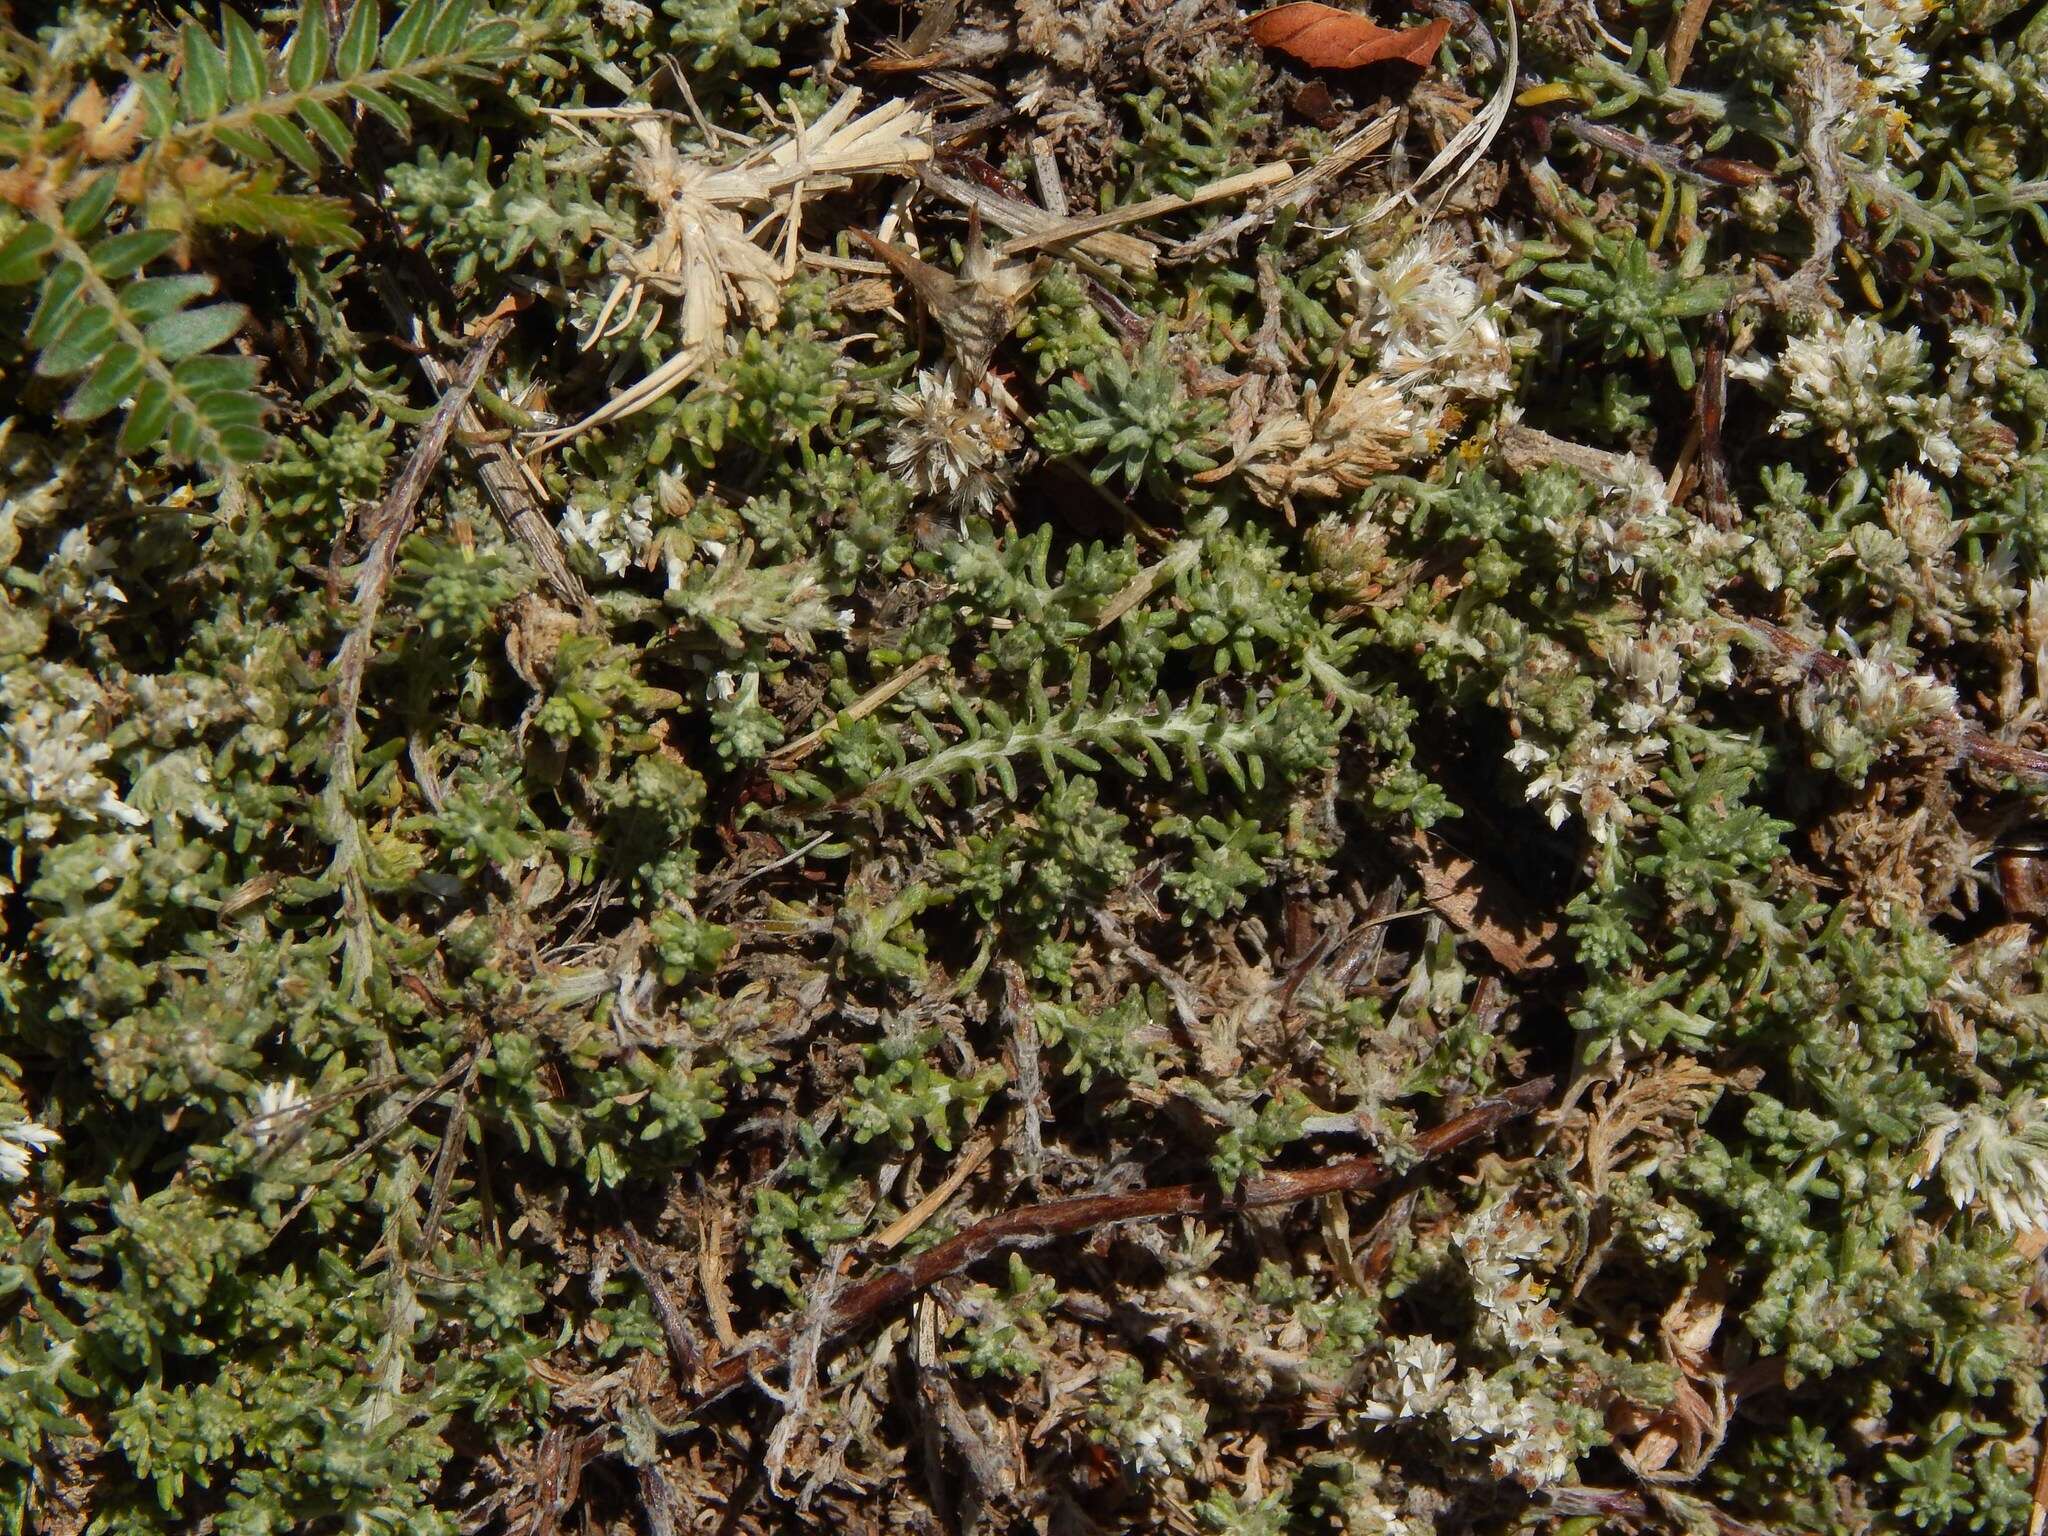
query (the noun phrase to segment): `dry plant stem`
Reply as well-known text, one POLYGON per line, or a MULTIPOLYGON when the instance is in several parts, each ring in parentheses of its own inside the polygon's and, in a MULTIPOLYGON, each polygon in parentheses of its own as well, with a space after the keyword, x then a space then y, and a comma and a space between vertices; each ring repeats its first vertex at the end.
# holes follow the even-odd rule
POLYGON ((943 1180, 876 1236, 874 1245, 877 1251, 887 1251, 896 1247, 913 1234, 955 1194, 961 1186, 981 1168, 993 1154, 997 1144, 994 1137, 983 1134, 969 1143, 956 1163, 943 1180))
POLYGON ((461 1079, 436 1156, 431 1198, 421 1232, 420 1253, 422 1261, 431 1254, 438 1239, 446 1204, 465 1139, 469 1116, 469 1102, 481 1066, 490 1048, 487 1040, 470 1055, 468 1066, 461 1079))
POLYGON ((1439 209, 1483 158, 1503 125, 1519 85, 1519 33, 1515 6, 1511 3, 1506 6, 1506 46, 1500 81, 1486 107, 1453 137, 1406 188, 1387 194, 1364 215, 1360 225, 1369 227, 1401 206, 1417 206, 1422 190, 1442 177, 1435 204, 1439 209))
POLYGON ((1666 69, 1670 83, 1674 85, 1680 84, 1714 0, 1687 0, 1670 28, 1664 49, 1666 69))
POLYGON ((1012 257, 1049 246, 1055 246, 1189 208, 1234 197, 1291 179, 1294 173, 1285 162, 1277 162, 1216 181, 1186 196, 1166 194, 1105 212, 1064 221, 1045 231, 1017 236, 1001 247, 1001 254, 1012 257))
POLYGON ((798 738, 772 755, 767 763, 771 769, 784 770, 793 767, 807 757, 839 730, 873 713, 914 682, 944 664, 944 657, 935 652, 920 658, 905 669, 872 688, 853 703, 837 713, 823 725, 798 738))
POLYGON ((399 547, 412 526, 417 507, 431 476, 442 460, 454 428, 510 324, 509 315, 491 321, 473 345, 460 375, 445 393, 399 479, 378 510, 371 526, 371 546, 359 570, 352 603, 358 618, 335 657, 337 730, 351 765, 362 687, 374 639, 375 625, 396 566, 399 547))
POLYGON ((1717 316, 1710 321, 1702 355, 1695 405, 1695 425, 1698 436, 1698 463, 1709 518, 1719 529, 1733 529, 1740 515, 1729 488, 1726 457, 1722 442, 1727 398, 1727 330, 1725 317, 1717 316))
MULTIPOLYGON (((1631 1491, 1583 1487, 1557 1487, 1546 1491, 1545 1496, 1553 1512, 1568 1517, 1597 1516, 1607 1520, 1622 1520, 1637 1523, 1659 1521, 1664 1515, 1657 1503, 1631 1491)), ((1707 1516, 1718 1536, 1772 1536, 1768 1531, 1728 1515, 1697 1498, 1687 1497, 1685 1502, 1707 1516)))
POLYGON ((631 1225, 622 1225, 619 1230, 622 1246, 630 1266, 641 1283, 666 1343, 675 1380, 686 1385, 697 1381, 702 1369, 702 1353, 672 1294, 656 1269, 653 1257, 644 1240, 631 1225))
MULTIPOLYGON (((927 164, 918 171, 921 185, 961 207, 976 209, 985 221, 1019 235, 1038 234, 1057 229, 1065 222, 1061 217, 1022 200, 995 191, 976 182, 927 164)), ((1103 262, 1147 275, 1155 269, 1154 249, 1142 239, 1111 230, 1078 238, 1072 251, 1064 253, 1094 275, 1107 275, 1103 262)))
MULTIPOLYGON (((1166 1186, 1117 1195, 1085 1196, 1028 1206, 985 1219, 913 1259, 843 1288, 824 1321, 824 1339, 829 1344, 937 1282, 997 1253, 1128 1222, 1178 1216, 1223 1216, 1239 1212, 1287 1206, 1333 1194, 1363 1192, 1387 1183, 1394 1174, 1377 1158, 1359 1157, 1315 1169, 1267 1174, 1245 1180, 1234 1194, 1213 1183, 1166 1186)), ((1544 1077, 1517 1086, 1414 1138, 1409 1163, 1412 1167, 1445 1155, 1537 1110, 1549 1096, 1554 1081, 1544 1077)), ((791 1332, 781 1329, 751 1349, 714 1362, 689 1407, 694 1414, 781 1360, 791 1346, 791 1332)))
POLYGON ((372 928, 369 893, 364 873, 367 855, 352 804, 357 790, 356 757, 361 741, 358 711, 378 618, 397 563, 399 547, 412 528, 419 501, 444 456, 455 426, 511 322, 509 314, 490 320, 476 340, 455 385, 445 392, 405 467, 369 525, 370 546, 359 568, 352 600, 357 619, 336 654, 334 696, 336 723, 325 806, 335 845, 334 869, 340 880, 348 930, 343 973, 358 986, 369 975, 372 928))
POLYGON ((1711 184, 1712 180, 1689 163, 1681 152, 1669 146, 1653 142, 1578 113, 1563 113, 1550 118, 1553 127, 1561 128, 1591 147, 1611 152, 1640 165, 1656 168, 1703 185, 1711 184))
POLYGON ((1399 114, 1390 113, 1370 121, 1302 171, 1287 178, 1241 214, 1172 248, 1165 259, 1175 263, 1188 262, 1235 238, 1279 210, 1302 205, 1324 184, 1344 174, 1392 140, 1399 114))
MULTIPOLYGON (((596 620, 596 610, 583 582, 569 566, 559 533, 543 509, 540 488, 535 474, 504 442, 484 440, 486 425, 471 402, 465 401, 456 420, 455 445, 468 461, 504 525, 527 550, 544 582, 589 622, 596 620)), ((422 333, 416 316, 411 314, 396 283, 383 274, 378 288, 401 329, 419 338, 422 333)), ((445 395, 452 383, 448 368, 429 351, 418 354, 419 367, 437 394, 445 395)))

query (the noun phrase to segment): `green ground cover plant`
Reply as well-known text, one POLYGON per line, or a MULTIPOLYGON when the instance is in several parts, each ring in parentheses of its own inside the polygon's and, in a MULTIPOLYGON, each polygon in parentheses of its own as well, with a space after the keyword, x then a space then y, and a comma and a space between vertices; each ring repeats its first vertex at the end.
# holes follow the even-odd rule
POLYGON ((1448 25, 1432 61, 1329 70, 1253 42, 1222 0, 387 0, 295 6, 54 4, 0 26, 0 1524, 49 1533, 925 1531, 2039 1534, 2048 1231, 2048 372, 2037 290, 2048 261, 2048 12, 2027 0, 1553 0, 1370 13, 1380 26, 1448 25))

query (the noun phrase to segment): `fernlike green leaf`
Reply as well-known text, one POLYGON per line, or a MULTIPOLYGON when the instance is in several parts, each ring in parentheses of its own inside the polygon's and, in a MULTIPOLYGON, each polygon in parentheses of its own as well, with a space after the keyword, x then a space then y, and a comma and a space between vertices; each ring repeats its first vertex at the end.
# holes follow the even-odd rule
POLYGON ((328 62, 331 43, 325 0, 304 0, 297 29, 290 42, 286 56, 286 81, 292 91, 301 93, 309 91, 323 78, 328 62))
POLYGON ((119 450, 126 454, 135 454, 161 441, 171 414, 171 399, 167 385, 157 379, 145 378, 135 393, 135 398, 118 440, 119 450))
POLYGON ((180 387, 195 395, 205 395, 220 391, 248 391, 256 383, 259 367, 255 360, 233 354, 194 356, 174 369, 174 378, 180 387))
POLYGON ((96 306, 87 306, 79 309, 57 337, 40 353, 35 372, 46 377, 70 377, 93 365, 106 351, 115 338, 115 321, 107 311, 96 306))
POLYGON ((83 239, 101 226, 111 208, 117 188, 117 172, 109 169, 100 173, 81 191, 72 197, 65 207, 63 221, 68 232, 83 239))
POLYGON ((42 273, 42 260, 54 242, 54 234, 41 224, 29 224, 0 247, 0 286, 19 286, 36 280, 42 273))
POLYGON ((94 270, 109 281, 126 277, 169 251, 177 242, 177 234, 171 231, 146 230, 128 232, 108 237, 92 247, 89 255, 94 270))
POLYGON ((26 338, 30 346, 44 347, 68 324, 82 302, 80 295, 85 278, 85 272, 75 262, 67 261, 59 265, 44 284, 37 308, 31 319, 26 338))
POLYGON ((400 15, 384 39, 381 58, 386 69, 399 70, 421 52, 434 7, 431 0, 415 0, 400 15))
POLYGON ((336 74, 343 81, 355 79, 369 71, 375 62, 381 24, 380 10, 375 0, 359 0, 351 13, 336 55, 336 74))
POLYGON ((325 249, 355 249, 362 239, 350 222, 350 206, 342 200, 315 195, 282 193, 269 186, 252 186, 224 194, 208 203, 208 216, 213 222, 255 234, 271 236, 296 245, 325 249))
POLYGON ((186 118, 202 122, 219 114, 228 102, 228 86, 225 60, 205 30, 195 22, 187 22, 181 30, 183 66, 180 83, 186 118))
POLYGON ((249 104, 262 100, 268 88, 269 67, 263 43, 252 27, 234 9, 222 7, 222 29, 226 50, 226 77, 229 96, 237 104, 249 104))
POLYGON ((134 392, 144 373, 144 362, 137 349, 125 343, 117 343, 105 352, 89 378, 72 396, 63 408, 63 415, 70 420, 84 422, 95 420, 117 407, 134 392))
POLYGON ((341 119, 323 102, 309 99, 300 104, 298 114, 301 122, 320 139, 337 160, 346 163, 353 154, 354 146, 353 136, 341 119))
POLYGON ((270 145, 296 168, 308 176, 318 176, 321 165, 320 158, 306 137, 285 118, 271 116, 258 118, 257 127, 270 145))
POLYGON ((175 312, 150 324, 145 333, 145 343, 155 355, 173 362, 206 352, 228 340, 242 325, 246 317, 246 309, 238 304, 217 304, 195 309, 175 312))
MULTIPOLYGON (((465 43, 474 13, 473 0, 443 0, 436 13, 429 29, 425 44, 426 51, 435 54, 452 54, 465 43)), ((427 0, 417 0, 423 9, 427 0)))
POLYGON ((180 274, 142 280, 129 284, 121 293, 122 307, 133 322, 144 325, 169 314, 195 299, 214 292, 214 278, 198 274, 180 274))
POLYGON ((379 116, 399 134, 408 134, 411 129, 410 118, 404 107, 390 96, 372 87, 358 84, 349 88, 350 97, 379 116))
POLYGON ((461 116, 462 108, 460 98, 441 82, 417 75, 401 74, 393 77, 392 83, 395 88, 441 112, 453 116, 461 116))
POLYGON ((264 138, 257 133, 241 128, 219 128, 214 135, 216 140, 242 158, 261 164, 269 163, 273 158, 272 152, 264 138))

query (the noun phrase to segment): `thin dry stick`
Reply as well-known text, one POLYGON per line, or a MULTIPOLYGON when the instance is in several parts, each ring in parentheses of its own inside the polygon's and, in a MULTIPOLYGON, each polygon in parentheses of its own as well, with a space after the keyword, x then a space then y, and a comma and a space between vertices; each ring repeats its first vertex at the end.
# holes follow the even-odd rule
POLYGON ((1186 196, 1165 194, 1093 215, 1070 219, 1045 230, 1014 237, 1001 248, 1001 254, 1012 257, 1048 246, 1061 244, 1215 201, 1224 200, 1290 179, 1295 172, 1286 162, 1276 162, 1218 180, 1186 196))
MULTIPOLYGON (((928 164, 920 168, 919 179, 924 188, 961 206, 977 210, 988 223, 1021 235, 1037 234, 1060 227, 1064 217, 928 164)), ((1129 271, 1149 274, 1156 268, 1153 247, 1136 237, 1109 230, 1081 238, 1072 251, 1065 253, 1085 269, 1104 276, 1106 269, 1101 263, 1112 263, 1129 271)))
POLYGON ((1679 84, 1689 64, 1690 59, 1714 0, 1686 0, 1683 9, 1675 19, 1667 36, 1664 53, 1667 75, 1672 86, 1679 84))
POLYGON ((641 1235, 630 1224, 619 1227, 619 1234, 629 1264, 640 1281, 665 1340, 675 1381, 682 1390, 689 1391, 694 1385, 702 1369, 702 1354, 690 1329, 666 1284, 658 1273, 651 1253, 641 1235))
POLYGON ((367 853, 353 807, 357 787, 356 756, 361 740, 358 711, 377 620, 397 563, 398 549, 412 526, 419 501, 446 451, 450 435, 510 324, 510 315, 501 315, 484 325, 454 386, 444 394, 400 477, 370 523, 371 545, 358 571, 353 599, 357 620, 336 654, 335 668, 336 732, 324 805, 336 850, 334 865, 340 876, 347 924, 344 975, 350 985, 360 985, 368 976, 371 963, 371 915, 365 870, 367 853))
MULTIPOLYGON (((1315 1169, 1267 1174, 1245 1180, 1234 1195, 1212 1182, 1153 1188, 1120 1195, 1086 1196, 1031 1205, 985 1219, 901 1265, 886 1269, 842 1290, 822 1323, 824 1347, 939 1281, 997 1253, 1128 1222, 1179 1216, 1223 1216, 1234 1212, 1282 1207, 1334 1194, 1364 1192, 1388 1182, 1395 1174, 1377 1158, 1359 1157, 1315 1169)), ((1410 1168, 1443 1156, 1539 1108, 1549 1096, 1554 1080, 1543 1077, 1517 1086, 1416 1137, 1404 1165, 1410 1168)), ((753 1347, 728 1355, 711 1366, 689 1411, 698 1412, 782 1361, 791 1348, 792 1331, 781 1328, 753 1347)))
POLYGON ((1519 84, 1519 36, 1515 5, 1510 2, 1506 8, 1506 54, 1501 79, 1486 107, 1443 147, 1409 186, 1386 195, 1365 214, 1361 222, 1368 227, 1400 206, 1417 206, 1420 192, 1442 174, 1444 178, 1435 205, 1439 209, 1483 158, 1504 123, 1519 84))
POLYGON ((431 1254, 437 1241, 467 1125, 469 1101, 482 1063, 489 1050, 487 1040, 471 1054, 468 1067, 461 1079, 436 1157, 434 1178, 428 1211, 422 1226, 419 1257, 423 1260, 431 1254))
MULTIPOLYGON (((513 536, 526 548, 546 585, 587 620, 596 621, 598 612, 583 581, 570 566, 557 529, 542 507, 543 491, 535 471, 503 442, 484 439, 485 425, 472 405, 465 405, 459 420, 456 446, 467 458, 499 516, 513 536)), ((448 371, 432 355, 421 355, 421 368, 437 389, 447 389, 448 371)))
POLYGON ((1252 227, 1282 208, 1303 206, 1318 187, 1342 175, 1392 140, 1399 114, 1389 113, 1367 123, 1310 165, 1278 185, 1242 213, 1168 250, 1167 260, 1178 263, 1194 260, 1252 227))
POLYGON ((460 374, 441 398, 402 474, 370 524, 371 546, 358 572, 353 602, 357 620, 336 656, 336 698, 339 730, 346 739, 356 733, 356 713, 374 637, 374 628, 396 566, 398 548, 412 526, 417 507, 428 483, 445 454, 453 430, 511 322, 510 315, 492 320, 474 342, 460 374))
POLYGON ((771 755, 767 764, 773 770, 785 770, 796 765, 841 729, 873 713, 914 682, 943 664, 944 656, 932 652, 874 687, 822 725, 798 738, 771 755))
POLYGON ((996 1139, 985 1134, 971 1142, 943 1180, 876 1236, 874 1246, 881 1251, 892 1249, 914 1233, 956 1193, 958 1189, 982 1167, 995 1150, 996 1139))

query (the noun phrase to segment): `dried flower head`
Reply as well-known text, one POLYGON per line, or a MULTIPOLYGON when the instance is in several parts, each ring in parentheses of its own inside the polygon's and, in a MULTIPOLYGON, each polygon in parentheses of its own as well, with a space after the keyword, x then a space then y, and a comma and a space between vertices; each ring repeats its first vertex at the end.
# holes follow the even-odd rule
POLYGON ((1266 420, 1236 461, 1258 498, 1269 506, 1289 506, 1296 496, 1329 499, 1363 490, 1377 476, 1393 469, 1422 446, 1417 440, 1415 412, 1391 384, 1374 375, 1355 382, 1341 374, 1323 400, 1313 385, 1305 389, 1299 410, 1283 411, 1266 420))
POLYGON ((896 419, 887 435, 886 462, 919 497, 939 499, 961 514, 985 515, 994 507, 1009 479, 1011 457, 1021 442, 1013 423, 980 384, 964 388, 955 374, 949 370, 921 370, 913 387, 893 392, 889 406, 896 419))

